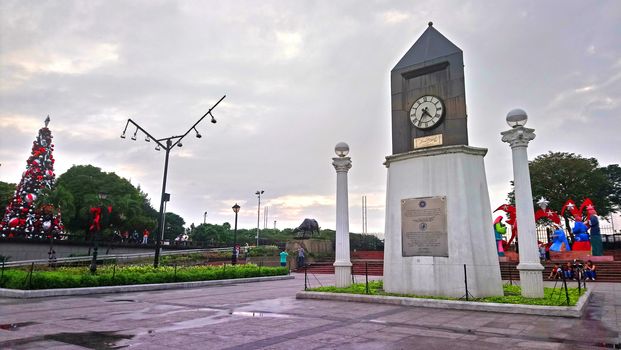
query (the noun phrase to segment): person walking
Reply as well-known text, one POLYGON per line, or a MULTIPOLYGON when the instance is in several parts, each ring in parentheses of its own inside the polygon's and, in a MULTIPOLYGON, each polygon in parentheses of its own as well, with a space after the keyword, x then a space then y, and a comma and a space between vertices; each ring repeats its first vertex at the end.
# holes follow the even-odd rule
POLYGON ((287 263, 287 261, 288 253, 287 253, 284 248, 280 253, 280 266, 285 267, 287 263))
POLYGON ((143 233, 143 237, 142 244, 148 244, 148 241, 149 233, 148 229, 145 229, 143 233))
POLYGON ((303 247, 300 247, 297 251, 298 255, 297 260, 298 264, 298 268, 303 267, 305 264, 305 251, 303 247))

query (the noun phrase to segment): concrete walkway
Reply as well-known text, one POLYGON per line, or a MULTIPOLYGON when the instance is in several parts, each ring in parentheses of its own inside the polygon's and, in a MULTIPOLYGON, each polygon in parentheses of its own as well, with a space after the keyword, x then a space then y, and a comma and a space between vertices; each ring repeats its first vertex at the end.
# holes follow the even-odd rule
MULTIPOLYGON (((295 275, 297 279, 191 289, 125 293, 121 294, 62 297, 28 300, 0 299, 0 349, 143 349, 393 349, 512 349, 516 348, 549 349, 583 349, 613 346, 620 343, 619 334, 621 327, 621 284, 600 283, 589 285, 595 293, 583 319, 486 313, 473 311, 439 310, 412 307, 295 299, 295 293, 303 289, 304 275, 295 275)), ((310 276, 311 286, 334 283, 333 275, 310 276)))

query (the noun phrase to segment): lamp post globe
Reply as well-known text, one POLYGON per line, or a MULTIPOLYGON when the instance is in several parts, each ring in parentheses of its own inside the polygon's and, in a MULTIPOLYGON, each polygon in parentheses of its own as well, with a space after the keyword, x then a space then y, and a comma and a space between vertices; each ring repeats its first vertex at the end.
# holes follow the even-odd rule
POLYGON ((524 126, 527 122, 528 118, 527 114, 524 110, 520 109, 513 109, 508 113, 506 117, 506 121, 509 126, 513 128, 520 126, 524 126))
POLYGON ((337 156, 341 157, 345 157, 348 155, 349 151, 349 147, 347 143, 343 142, 339 142, 335 147, 335 152, 337 156))

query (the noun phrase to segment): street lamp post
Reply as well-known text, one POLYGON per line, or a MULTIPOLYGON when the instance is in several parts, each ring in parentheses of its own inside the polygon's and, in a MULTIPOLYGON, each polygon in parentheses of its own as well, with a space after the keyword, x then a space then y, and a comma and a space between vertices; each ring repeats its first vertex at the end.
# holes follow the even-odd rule
POLYGON ((261 196, 264 192, 264 190, 257 190, 255 194, 256 195, 258 196, 258 203, 257 218, 257 222, 256 241, 256 245, 258 248, 259 244, 259 235, 260 215, 260 210, 261 200, 261 196))
POLYGON ((170 151, 176 146, 178 147, 182 147, 182 139, 193 130, 196 132, 196 137, 201 138, 202 136, 195 127, 208 115, 211 116, 211 122, 215 124, 216 120, 212 113, 215 108, 227 95, 223 95, 208 111, 183 134, 159 139, 155 138, 143 128, 131 119, 128 119, 124 130, 121 136, 124 140, 126 138, 125 134, 130 123, 137 128, 136 129, 131 139, 135 141, 137 133, 139 130, 146 135, 145 141, 149 143, 152 139, 157 145, 154 150, 160 151, 163 147, 165 151, 165 159, 161 198, 159 216, 158 230, 156 238, 156 244, 154 260, 154 266, 156 269, 159 265, 159 260, 161 247, 161 243, 163 239, 164 227, 164 210, 165 196, 169 158, 170 151))
POLYGON ((206 210, 204 213, 204 222, 202 223, 206 224, 206 220, 207 212, 206 210))
POLYGON ((234 232, 233 253, 232 259, 232 263, 234 266, 237 262, 238 255, 239 253, 237 250, 237 231, 238 213, 240 209, 240 206, 236 203, 232 208, 235 214, 234 232))

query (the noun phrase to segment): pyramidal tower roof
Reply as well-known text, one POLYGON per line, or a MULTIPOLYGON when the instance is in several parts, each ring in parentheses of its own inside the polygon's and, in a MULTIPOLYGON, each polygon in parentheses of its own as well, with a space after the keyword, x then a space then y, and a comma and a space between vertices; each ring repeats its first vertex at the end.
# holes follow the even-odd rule
POLYGON ((395 70, 418 64, 456 53, 460 53, 463 51, 455 45, 434 28, 432 22, 430 22, 428 27, 414 44, 401 59, 393 69, 395 70))

